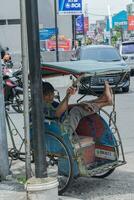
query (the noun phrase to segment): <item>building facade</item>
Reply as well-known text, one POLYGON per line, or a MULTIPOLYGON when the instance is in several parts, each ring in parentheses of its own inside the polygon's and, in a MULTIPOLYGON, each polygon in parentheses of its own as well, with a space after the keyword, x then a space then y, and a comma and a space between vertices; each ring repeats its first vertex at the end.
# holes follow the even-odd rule
POLYGON ((20 31, 20 10, 19 1, 17 0, 9 1, 11 0, 3 0, 5 1, 0 0, 0 44, 4 47, 9 47, 10 51, 15 51, 13 52, 19 53, 21 48, 20 31))
MULTIPOLYGON (((10 51, 16 53, 21 53, 21 38, 20 19, 20 5, 19 0, 12 0, 14 1, 8 0, 0 0, 0 44, 4 47, 9 47, 10 51)), ((54 0, 38 0, 38 5, 39 21, 40 27, 47 27, 45 28, 55 27, 55 15, 54 4, 54 0)), ((57 21, 59 32, 59 34, 64 35, 72 40, 72 16, 60 15, 59 16, 57 12, 57 21)))
POLYGON ((134 15, 134 3, 129 4, 127 5, 127 9, 128 15, 134 15))

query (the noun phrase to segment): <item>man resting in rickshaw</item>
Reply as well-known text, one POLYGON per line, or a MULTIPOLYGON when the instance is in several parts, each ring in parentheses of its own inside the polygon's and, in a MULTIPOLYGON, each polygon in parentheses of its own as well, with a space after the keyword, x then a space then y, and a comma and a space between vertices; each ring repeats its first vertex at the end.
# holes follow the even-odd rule
POLYGON ((62 120, 64 120, 66 115, 63 114, 67 111, 69 111, 68 113, 70 125, 70 132, 73 133, 76 129, 80 120, 84 117, 94 113, 96 113, 103 107, 112 105, 112 90, 108 82, 105 82, 104 90, 102 95, 99 97, 95 99, 88 101, 84 101, 80 103, 74 104, 69 105, 69 100, 71 96, 76 94, 77 90, 77 88, 72 86, 67 89, 66 94, 66 95, 63 100, 59 103, 55 101, 54 100, 54 92, 55 90, 53 86, 48 82, 43 82, 43 89, 44 109, 44 113, 46 117, 54 118, 58 118, 62 120))

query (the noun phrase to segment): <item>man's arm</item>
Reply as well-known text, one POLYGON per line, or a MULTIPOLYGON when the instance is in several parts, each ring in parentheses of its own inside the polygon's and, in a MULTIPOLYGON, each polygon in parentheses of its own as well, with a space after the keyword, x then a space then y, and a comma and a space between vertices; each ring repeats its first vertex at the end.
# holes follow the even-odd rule
POLYGON ((68 104, 70 96, 75 94, 77 90, 77 89, 73 87, 69 87, 67 90, 67 94, 66 95, 62 101, 57 108, 56 113, 55 112, 56 117, 59 117, 57 118, 61 117, 61 116, 68 108, 68 104))

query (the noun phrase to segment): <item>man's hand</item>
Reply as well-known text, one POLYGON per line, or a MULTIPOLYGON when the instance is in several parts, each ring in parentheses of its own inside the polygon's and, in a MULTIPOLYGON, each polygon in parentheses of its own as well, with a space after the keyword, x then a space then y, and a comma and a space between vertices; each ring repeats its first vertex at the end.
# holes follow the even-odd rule
POLYGON ((67 95, 71 96, 75 94, 77 90, 77 88, 72 86, 68 88, 67 91, 67 95))

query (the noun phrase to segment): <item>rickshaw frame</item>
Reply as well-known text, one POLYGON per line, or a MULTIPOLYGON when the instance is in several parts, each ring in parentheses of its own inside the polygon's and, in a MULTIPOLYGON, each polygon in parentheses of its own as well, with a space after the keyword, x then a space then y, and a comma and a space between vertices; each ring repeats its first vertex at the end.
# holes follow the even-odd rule
MULTIPOLYGON (((57 136, 57 132, 53 131, 51 132, 47 126, 46 131, 48 135, 53 135, 53 137, 59 137, 59 140, 61 140, 67 149, 68 155, 71 160, 68 165, 71 165, 68 174, 61 168, 59 163, 58 172, 59 178, 62 174, 69 177, 66 183, 63 187, 59 183, 59 194, 63 194, 71 182, 73 178, 80 176, 94 177, 103 178, 109 175, 113 172, 115 168, 122 165, 126 163, 122 144, 120 135, 116 123, 115 99, 115 94, 113 90, 113 101, 114 99, 113 109, 110 114, 106 111, 101 108, 99 114, 95 114, 95 118, 99 116, 103 122, 111 132, 111 134, 115 141, 114 147, 115 159, 113 162, 107 162, 99 166, 93 167, 85 165, 82 156, 82 148, 80 139, 75 130, 75 139, 69 136, 65 139, 64 137, 65 133, 57 136), (106 125, 103 118, 101 117, 101 113, 105 114, 108 118, 108 124, 106 125), (79 145, 79 152, 75 147, 74 143, 79 145), (69 139, 70 145, 68 142, 69 139)), ((89 76, 93 76, 115 73, 124 72, 124 74, 129 72, 130 70, 127 66, 117 66, 113 69, 111 65, 103 62, 101 64, 96 61, 87 61, 76 61, 60 62, 46 63, 42 63, 42 74, 45 78, 58 76, 65 75, 73 75, 76 79, 72 82, 73 86, 78 86, 82 77, 89 76)), ((53 152, 53 147, 48 147, 50 144, 47 143, 46 145, 49 153, 51 154, 51 149, 53 152)), ((58 161, 64 163, 62 167, 66 167, 64 166, 68 164, 62 160, 63 161, 58 161)), ((53 120, 47 119, 47 120, 50 125, 53 120)), ((76 101, 78 102, 86 95, 84 95, 76 101)), ((122 76, 119 82, 123 79, 125 75, 122 76)), ((54 153, 52 153, 52 157, 54 157, 54 153)), ((58 179, 60 183, 60 178, 58 179)))

